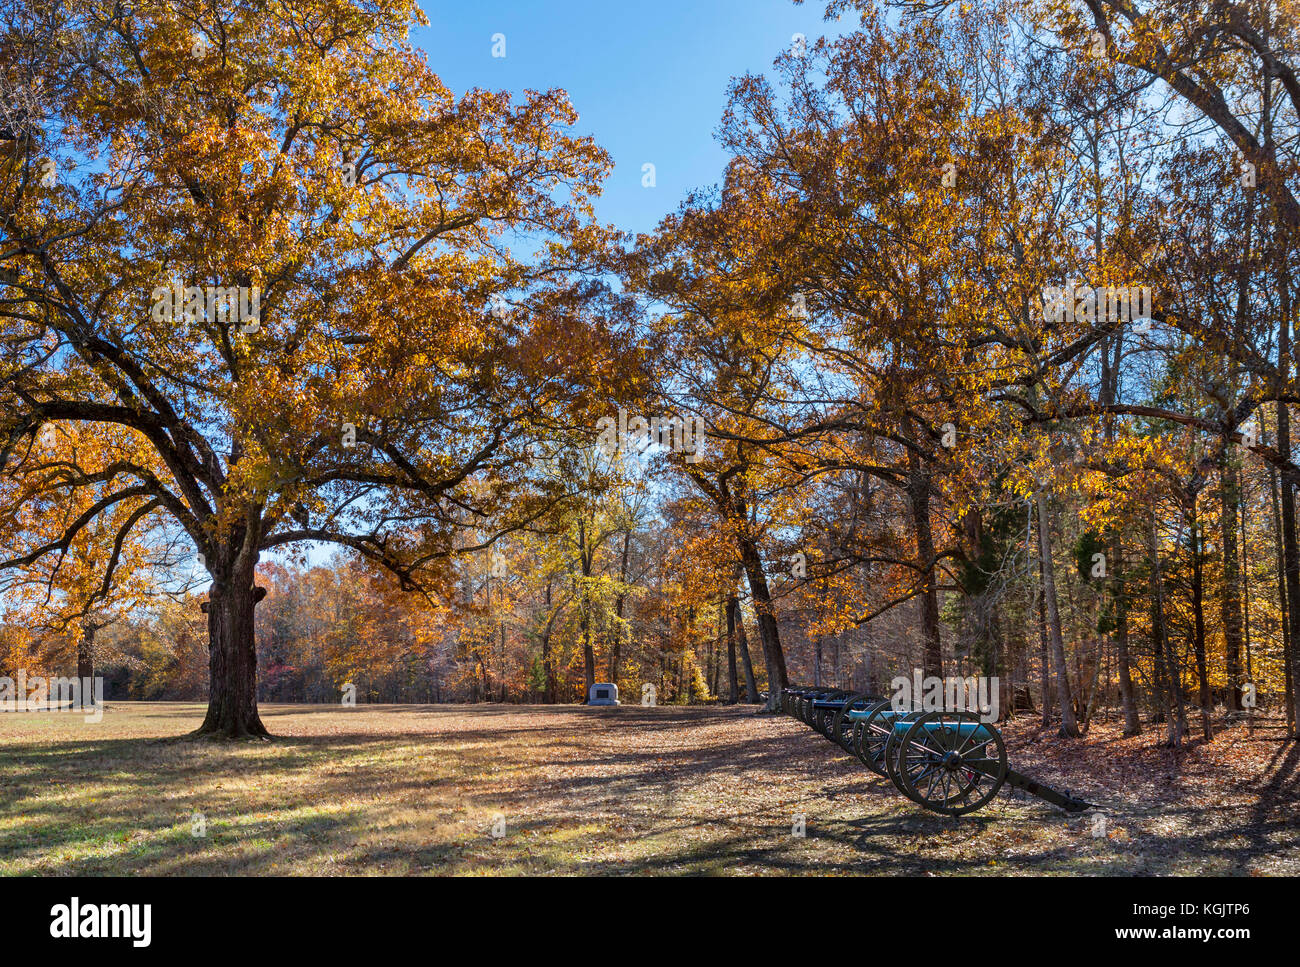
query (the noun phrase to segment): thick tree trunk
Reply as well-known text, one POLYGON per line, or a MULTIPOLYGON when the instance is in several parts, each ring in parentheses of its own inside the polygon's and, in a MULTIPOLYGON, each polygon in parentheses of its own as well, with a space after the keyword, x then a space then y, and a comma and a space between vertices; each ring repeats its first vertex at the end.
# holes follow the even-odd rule
MULTIPOLYGON (((1283 548, 1281 514, 1279 498, 1278 475, 1271 466, 1269 472, 1271 491, 1277 578, 1281 632, 1284 654, 1290 639, 1289 610, 1285 577, 1285 568, 1283 548)), ((1289 728, 1294 721, 1295 712, 1289 662, 1286 666, 1285 685, 1285 707, 1286 721, 1289 728)))
MULTIPOLYGON (((1300 550, 1297 546, 1294 489, 1293 482, 1285 475, 1280 476, 1280 493, 1288 633, 1284 641, 1284 661, 1286 665, 1286 695, 1289 737, 1300 735, 1295 689, 1300 686, 1300 651, 1296 640, 1300 635, 1300 550)), ((1281 288, 1282 314, 1278 331, 1278 366, 1280 378, 1284 382, 1290 378, 1291 352, 1290 281, 1284 278, 1281 288)), ((1280 402, 1277 406, 1278 451, 1289 461, 1292 456, 1289 422, 1289 406, 1280 402)))
POLYGON ((934 562, 935 554, 930 518, 930 481, 927 475, 914 472, 909 482, 908 493, 913 519, 917 552, 917 564, 925 585, 920 601, 923 651, 923 672, 925 676, 942 677, 943 673, 938 600, 934 562))
MULTIPOLYGON (((1293 737, 1300 732, 1296 718, 1296 702, 1294 693, 1298 677, 1295 662, 1298 649, 1296 639, 1300 630, 1300 547, 1297 542, 1294 487, 1284 474, 1280 481, 1284 571, 1288 613, 1288 634, 1283 654, 1288 668, 1288 707, 1291 712, 1290 733, 1293 737)), ((1285 457, 1290 457, 1289 418, 1287 405, 1279 405, 1278 422, 1279 449, 1285 457)))
POLYGON ((213 583, 207 605, 210 659, 209 705, 205 721, 192 737, 239 738, 270 737, 258 714, 256 685, 257 665, 254 632, 254 608, 266 592, 252 585, 252 575, 250 567, 243 579, 223 585, 213 583))
POLYGON ((747 536, 741 536, 740 543, 741 556, 750 587, 760 633, 768 675, 768 709, 775 710, 777 696, 788 684, 786 666, 773 604, 757 547, 753 540, 747 536))
POLYGON ((1061 710, 1061 722, 1060 735, 1076 739, 1079 735, 1070 689, 1054 575, 1048 512, 1044 493, 1040 490, 1036 496, 1039 530, 1040 558, 1042 562, 1042 591, 1044 598, 1049 637, 1055 671, 1056 697, 1061 710))

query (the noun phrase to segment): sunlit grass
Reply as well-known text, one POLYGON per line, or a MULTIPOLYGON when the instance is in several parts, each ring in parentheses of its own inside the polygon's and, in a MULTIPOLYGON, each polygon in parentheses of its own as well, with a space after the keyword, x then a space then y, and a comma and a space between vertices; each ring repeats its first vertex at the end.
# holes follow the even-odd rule
MULTIPOLYGON (((0 714, 0 873, 45 875, 682 873, 687 874, 824 873, 1190 873, 1297 872, 1297 830, 1241 788, 1195 807, 1180 798, 1104 780, 1119 753, 1100 745, 1070 752, 1110 795, 1108 836, 1098 839, 1087 816, 1066 817, 1037 800, 1000 798, 976 816, 953 820, 923 812, 797 722, 740 708, 359 707, 269 706, 262 710, 274 743, 198 744, 177 740, 201 722, 203 707, 186 704, 110 703, 102 724, 55 714, 0 714), (791 835, 796 814, 806 817, 807 837, 791 835), (498 814, 505 819, 505 836, 491 835, 498 814)), ((1052 768, 1040 743, 1016 748, 1012 759, 1039 756, 1039 768, 1052 768)), ((1290 781, 1271 785, 1292 796, 1290 781)))

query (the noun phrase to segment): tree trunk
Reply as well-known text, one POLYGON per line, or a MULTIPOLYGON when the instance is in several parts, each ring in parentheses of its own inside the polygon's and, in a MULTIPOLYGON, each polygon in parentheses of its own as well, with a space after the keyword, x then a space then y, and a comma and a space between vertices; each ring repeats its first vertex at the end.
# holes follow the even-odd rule
POLYGON ((1051 726, 1053 701, 1044 588, 1044 565, 1040 555, 1040 578, 1037 599, 1037 604, 1040 648, 1040 676, 1042 696, 1042 710, 1041 723, 1043 727, 1051 726))
MULTIPOLYGON (((1271 466, 1269 470, 1274 530, 1274 543, 1276 562, 1281 632, 1284 655, 1290 638, 1289 606, 1285 576, 1285 565, 1282 547, 1282 529, 1278 479, 1278 474, 1271 466)), ((1285 710, 1287 726, 1290 728, 1295 719, 1295 712, 1289 662, 1287 663, 1285 678, 1285 710)))
POLYGON ((204 724, 191 736, 226 738, 270 737, 258 714, 256 683, 257 664, 254 634, 254 608, 265 594, 265 589, 253 587, 252 567, 246 567, 237 579, 221 585, 214 580, 206 607, 208 617, 210 665, 209 704, 204 724))
POLYGON ((920 600, 923 650, 923 672, 925 676, 942 677, 943 673, 938 600, 934 568, 935 554, 930 519, 930 483, 928 475, 914 472, 909 479, 908 494, 912 512, 917 552, 917 565, 926 586, 920 600))
POLYGON ((1071 697, 1055 582, 1046 499, 1041 489, 1036 496, 1039 527, 1040 558, 1042 562, 1042 591, 1046 607, 1046 615, 1055 673, 1056 695, 1062 718, 1060 733, 1063 737, 1077 738, 1079 733, 1071 697))
POLYGON ((1114 602, 1115 612, 1115 639, 1120 695, 1124 719, 1124 736, 1140 735, 1141 727, 1131 673, 1128 634, 1128 609, 1122 578, 1122 547, 1120 538, 1117 534, 1112 543, 1112 573, 1116 586, 1114 602))
POLYGON ((777 696, 788 684, 786 666, 773 605, 757 547, 752 538, 742 534, 739 541, 742 559, 750 587, 755 610, 767 668, 769 698, 767 708, 774 711, 777 696))
POLYGON ((587 544, 585 520, 579 519, 579 550, 582 581, 578 589, 578 598, 580 609, 580 624, 584 661, 584 675, 586 688, 582 700, 585 704, 588 700, 595 682, 596 662, 591 640, 591 622, 589 592, 592 572, 592 553, 587 544))
POLYGON ((620 571, 620 591, 615 600, 616 627, 611 638, 610 652, 608 658, 608 680, 617 687, 619 683, 619 666, 622 656, 622 644, 626 629, 624 618, 626 596, 621 589, 626 585, 628 574, 631 530, 624 532, 624 540, 621 555, 620 571))
POLYGON ((746 700, 748 704, 756 704, 760 700, 751 658, 747 642, 747 636, 743 616, 737 603, 736 616, 737 641, 741 659, 746 688, 746 700))
POLYGON ((736 633, 738 602, 736 597, 733 593, 726 598, 726 629, 728 649, 728 662, 729 704, 737 704, 739 700, 739 692, 736 641, 736 633))
POLYGON ((1237 538, 1239 491, 1236 461, 1226 448, 1220 459, 1220 478, 1221 540, 1223 551, 1223 577, 1221 583, 1220 607, 1225 641, 1225 670, 1227 681, 1227 710, 1230 715, 1241 710, 1241 666, 1242 620, 1241 596, 1238 581, 1239 568, 1237 538))
POLYGON ((1154 662, 1158 678, 1157 691, 1161 693, 1167 731, 1166 746, 1180 747, 1185 728, 1180 671, 1169 649, 1166 635, 1163 602, 1163 587, 1154 506, 1148 533, 1148 547, 1151 558, 1152 604, 1152 644, 1154 655, 1154 662))
POLYGON ((548 579, 545 592, 545 605, 548 613, 548 617, 542 633, 541 651, 545 679, 544 702, 548 704, 555 704, 557 697, 557 687, 555 669, 555 665, 552 654, 551 638, 553 625, 558 612, 552 610, 552 585, 548 579))
MULTIPOLYGON (((1288 671, 1287 682, 1288 734, 1294 738, 1300 732, 1296 717, 1295 688, 1300 685, 1300 650, 1295 639, 1300 635, 1300 550, 1297 545, 1294 486, 1286 474, 1280 474, 1283 553, 1288 613, 1288 632, 1284 646, 1284 660, 1288 671)), ((1289 379, 1290 334, 1289 297, 1284 297, 1284 317, 1280 326, 1278 351, 1280 375, 1283 380, 1289 379)), ((1292 455, 1289 426, 1289 407, 1280 402, 1277 407, 1278 433, 1278 449, 1283 457, 1289 460, 1292 455)))
POLYGON ((590 619, 586 604, 584 601, 581 620, 581 630, 583 647, 586 693, 583 700, 586 701, 595 682, 595 670, 596 662, 590 634, 590 619))
POLYGON ((94 675, 94 639, 98 629, 94 624, 88 621, 83 624, 83 634, 78 647, 77 676, 80 680, 93 679, 94 675))
POLYGON ((1204 543, 1199 534, 1199 528, 1193 527, 1193 564, 1192 587, 1194 627, 1194 645, 1198 676, 1198 701, 1201 711, 1201 722, 1204 739, 1208 741, 1213 738, 1210 712, 1211 700, 1207 671, 1206 634, 1204 611, 1204 566, 1202 554, 1204 543))

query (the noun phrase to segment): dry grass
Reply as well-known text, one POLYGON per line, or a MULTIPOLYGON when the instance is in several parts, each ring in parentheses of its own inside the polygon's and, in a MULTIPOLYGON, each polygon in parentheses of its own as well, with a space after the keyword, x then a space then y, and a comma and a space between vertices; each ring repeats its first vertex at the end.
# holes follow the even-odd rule
POLYGON ((924 812, 800 723, 739 708, 371 706, 367 707, 264 706, 263 719, 278 739, 272 743, 209 745, 175 741, 203 718, 200 705, 113 702, 97 726, 72 715, 0 714, 0 873, 14 875, 687 873, 1170 874, 1300 873, 1300 831, 1296 824, 1296 745, 1254 740, 1239 729, 1178 755, 1156 748, 1153 736, 1127 740, 1101 725, 1081 744, 1038 734, 1026 720, 1006 730, 1012 765, 1041 780, 1068 787, 1105 808, 1108 835, 1096 837, 1090 815, 1066 816, 1037 799, 1001 797, 980 813, 954 820, 924 812), (206 818, 206 837, 190 835, 195 812, 206 818), (807 837, 791 836, 792 819, 806 815, 807 837), (490 835, 495 815, 505 817, 505 837, 490 835))

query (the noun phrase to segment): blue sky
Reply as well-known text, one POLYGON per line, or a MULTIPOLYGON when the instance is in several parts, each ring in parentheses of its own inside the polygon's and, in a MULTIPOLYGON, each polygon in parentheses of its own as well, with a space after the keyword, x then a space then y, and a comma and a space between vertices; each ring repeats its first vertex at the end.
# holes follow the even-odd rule
POLYGON ((415 30, 412 40, 426 52, 432 69, 457 94, 473 87, 501 90, 564 88, 581 116, 576 131, 592 135, 611 154, 616 165, 596 209, 599 219, 630 231, 647 231, 676 207, 690 189, 718 183, 727 158, 713 136, 724 111, 729 78, 748 72, 766 72, 797 31, 806 34, 809 44, 835 27, 823 21, 824 4, 819 0, 797 6, 789 0, 664 0, 649 4, 588 0, 445 2, 421 1, 431 26, 415 30), (656 165, 656 188, 642 188, 642 164, 656 165), (506 57, 492 57, 492 37, 496 32, 506 35, 506 57))

